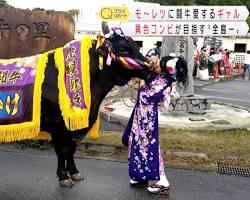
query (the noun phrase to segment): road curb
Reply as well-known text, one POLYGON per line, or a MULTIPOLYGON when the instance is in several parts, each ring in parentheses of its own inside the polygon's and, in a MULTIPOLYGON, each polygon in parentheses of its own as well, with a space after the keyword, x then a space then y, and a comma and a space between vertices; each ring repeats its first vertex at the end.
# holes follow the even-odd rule
POLYGON ((249 112, 250 112, 250 107, 243 106, 237 105, 230 103, 228 103, 220 101, 216 101, 210 100, 211 103, 222 105, 230 106, 231 107, 240 109, 245 110, 249 112))
MULTIPOLYGON (((199 88, 209 85, 215 84, 219 82, 225 82, 233 80, 239 77, 239 75, 238 74, 234 74, 233 77, 227 76, 229 77, 220 78, 216 80, 211 81, 213 82, 207 82, 207 84, 205 80, 204 82, 205 83, 200 85, 194 84, 193 85, 193 86, 199 88), (231 80, 227 80, 224 78, 231 78, 231 80)), ((203 80, 198 80, 201 81, 203 80)))
MULTIPOLYGON (((86 152, 86 150, 95 151, 100 151, 103 153, 112 153, 119 154, 124 153, 127 155, 128 150, 127 147, 120 145, 105 144, 97 143, 83 142, 78 145, 78 151, 86 152)), ((172 155, 177 157, 186 158, 191 158, 208 159, 208 155, 204 153, 200 152, 195 152, 181 151, 169 150, 165 149, 161 149, 163 155, 168 156, 168 155, 172 155)))

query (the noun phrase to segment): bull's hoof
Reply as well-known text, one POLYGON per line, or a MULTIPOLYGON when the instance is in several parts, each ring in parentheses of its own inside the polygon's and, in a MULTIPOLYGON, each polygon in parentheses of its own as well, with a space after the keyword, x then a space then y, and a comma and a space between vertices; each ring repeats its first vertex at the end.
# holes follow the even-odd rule
POLYGON ((71 179, 74 181, 80 181, 84 179, 83 175, 82 177, 80 173, 76 173, 76 174, 71 175, 71 179))
POLYGON ((73 180, 70 178, 68 179, 59 181, 60 186, 63 187, 72 187, 74 184, 73 180))

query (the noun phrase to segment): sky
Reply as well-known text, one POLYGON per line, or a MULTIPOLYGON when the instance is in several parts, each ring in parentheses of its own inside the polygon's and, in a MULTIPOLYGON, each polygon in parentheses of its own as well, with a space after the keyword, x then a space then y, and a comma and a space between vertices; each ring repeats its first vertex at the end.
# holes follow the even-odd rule
POLYGON ((88 6, 88 7, 99 6, 108 4, 109 5, 116 4, 120 4, 130 2, 134 1, 132 0, 87 0, 7 0, 8 4, 9 4, 15 7, 20 8, 26 9, 27 8, 31 9, 36 7, 43 8, 47 10, 52 9, 56 10, 65 11, 72 9, 84 9, 84 6, 86 6, 86 1, 88 6))

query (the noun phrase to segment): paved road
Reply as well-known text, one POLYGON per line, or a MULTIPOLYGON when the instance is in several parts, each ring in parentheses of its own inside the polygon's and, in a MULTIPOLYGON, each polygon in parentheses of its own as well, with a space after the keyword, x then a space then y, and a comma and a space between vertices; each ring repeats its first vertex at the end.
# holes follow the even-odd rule
POLYGON ((100 130, 103 131, 117 131, 121 132, 124 131, 124 127, 120 125, 113 123, 108 122, 107 120, 101 117, 100 122, 100 130))
MULTIPOLYGON (((72 188, 60 188, 55 175, 56 167, 56 159, 53 151, 44 152, 33 150, 17 151, 8 147, 0 146, 0 199, 3 200, 90 200, 127 200, 136 199, 141 200, 166 199, 162 197, 147 193, 146 188, 130 188, 128 184, 127 163, 113 162, 100 160, 86 159, 77 159, 76 162, 82 173, 86 176, 85 180, 77 184, 72 188)), ((207 173, 176 169, 168 169, 168 177, 172 184, 172 194, 168 199, 175 200, 249 200, 250 194, 250 178, 215 174, 216 173, 207 173)))
POLYGON ((218 101, 229 103, 241 106, 245 106, 250 108, 250 81, 245 81, 237 79, 236 80, 223 82, 220 81, 220 82, 213 84, 197 88, 195 88, 195 94, 202 95, 212 99, 218 101))

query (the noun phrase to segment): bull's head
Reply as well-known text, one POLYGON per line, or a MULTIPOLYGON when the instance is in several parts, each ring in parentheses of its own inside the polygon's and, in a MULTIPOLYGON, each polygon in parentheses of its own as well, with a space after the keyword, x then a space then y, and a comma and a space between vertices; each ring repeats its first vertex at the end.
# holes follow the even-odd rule
POLYGON ((104 67, 108 67, 117 72, 115 73, 119 75, 113 78, 119 79, 115 84, 121 85, 125 84, 132 77, 137 77, 145 79, 149 71, 149 65, 146 58, 140 53, 139 48, 135 41, 131 37, 125 36, 120 28, 115 28, 109 29, 107 23, 102 23, 102 27, 104 36, 98 36, 98 40, 97 44, 96 49, 98 53, 103 59, 103 63, 104 67))

